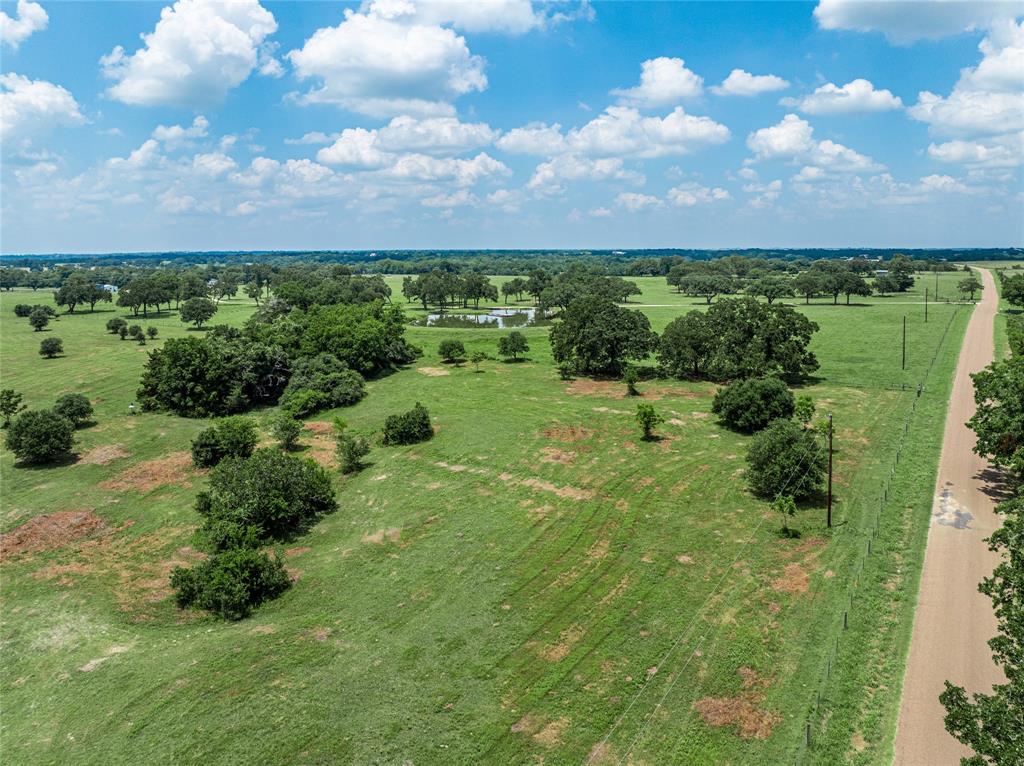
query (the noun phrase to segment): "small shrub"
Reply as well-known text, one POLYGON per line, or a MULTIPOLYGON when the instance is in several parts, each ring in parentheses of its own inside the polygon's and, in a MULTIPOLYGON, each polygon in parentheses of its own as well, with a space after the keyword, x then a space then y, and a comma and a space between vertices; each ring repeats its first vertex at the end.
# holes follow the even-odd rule
POLYGON ((753 492, 761 497, 774 498, 784 493, 798 501, 813 497, 821 491, 826 472, 827 456, 815 431, 805 429, 788 419, 777 419, 753 437, 747 452, 747 478, 753 492))
POLYGON ((816 408, 813 399, 809 396, 803 395, 796 398, 793 415, 794 420, 806 427, 813 419, 816 408))
POLYGON ((404 413, 391 415, 386 418, 383 430, 382 444, 387 445, 403 445, 416 443, 428 440, 433 437, 433 432, 428 411, 421 403, 417 402, 411 410, 404 413))
POLYGON ((652 405, 648 403, 641 403, 637 405, 637 409, 635 417, 642 430, 644 440, 651 440, 653 437, 653 431, 656 426, 664 422, 664 417, 654 409, 652 405))
POLYGON ((272 433, 282 448, 288 450, 293 448, 296 444, 302 429, 302 425, 300 421, 287 412, 281 412, 272 422, 272 433))
POLYGON ((639 372, 636 367, 631 365, 626 368, 623 376, 623 380, 627 387, 627 393, 631 396, 638 396, 640 393, 636 386, 639 380, 639 372))
POLYGON ((23 304, 16 304, 14 308, 14 313, 17 318, 28 318, 31 314, 33 309, 33 305, 23 304))
POLYGON ((462 342, 458 340, 450 339, 441 341, 439 345, 438 352, 443 361, 449 363, 456 362, 466 357, 466 351, 462 342))
POLYGON ((225 418, 199 433, 192 443, 192 456, 194 464, 199 467, 211 467, 228 457, 247 457, 252 454, 258 442, 259 438, 255 422, 248 418, 237 416, 225 418))
POLYGON ((121 340, 125 340, 128 335, 128 331, 127 324, 118 327, 117 333, 121 340))
POLYGON ((176 594, 176 600, 179 606, 205 609, 227 620, 240 620, 248 616, 253 609, 265 601, 275 598, 290 587, 291 582, 280 558, 251 547, 234 547, 216 554, 190 569, 176 567, 171 574, 170 583, 176 594))
POLYGON ((139 324, 135 324, 128 327, 128 335, 132 338, 137 340, 142 339, 144 340, 144 333, 142 328, 139 324))
POLYGON ((341 430, 336 437, 337 444, 336 449, 341 472, 346 475, 357 472, 364 467, 362 460, 370 451, 369 440, 345 430, 341 430))
POLYGON ((158 328, 149 325, 146 329, 146 334, 149 339, 153 339, 157 338, 158 334, 158 328))
POLYGON ((776 378, 750 378, 736 381, 721 389, 716 393, 711 410, 720 416, 721 421, 727 426, 735 430, 750 433, 761 430, 773 420, 792 417, 795 407, 795 399, 784 383, 776 378))
POLYGON ((36 307, 31 312, 28 317, 29 324, 38 332, 42 331, 49 323, 51 316, 40 307, 36 307))
POLYGON ((0 391, 0 416, 4 417, 3 428, 9 427, 12 417, 25 408, 25 404, 22 404, 23 395, 12 389, 4 389, 0 391))
POLYGON ((121 329, 127 327, 127 323, 125 319, 118 317, 110 319, 106 323, 106 330, 112 334, 119 334, 121 329))
POLYGON ((88 398, 81 394, 64 394, 57 399, 53 409, 56 413, 70 421, 76 428, 89 420, 93 413, 93 408, 88 398))
POLYGON ((74 426, 70 421, 51 410, 28 410, 15 417, 6 431, 6 446, 20 461, 33 464, 43 464, 52 462, 71 451, 74 441, 74 426))
POLYGON ((63 344, 60 338, 52 337, 41 340, 39 351, 40 355, 46 358, 53 358, 63 353, 63 344))

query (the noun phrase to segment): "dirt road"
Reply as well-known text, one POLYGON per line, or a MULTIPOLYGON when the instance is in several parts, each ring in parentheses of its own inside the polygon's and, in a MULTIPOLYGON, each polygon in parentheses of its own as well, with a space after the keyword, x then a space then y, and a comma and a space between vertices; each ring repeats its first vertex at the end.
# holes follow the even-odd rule
POLYGON ((945 428, 930 528, 901 702, 894 761, 897 766, 956 766, 969 751, 943 729, 944 709, 937 700, 946 679, 971 691, 986 691, 1003 680, 986 643, 997 631, 990 600, 977 591, 978 583, 991 572, 998 560, 983 540, 1001 524, 994 510, 994 477, 986 461, 972 452, 976 437, 965 424, 975 411, 971 375, 993 361, 993 326, 999 303, 992 273, 984 269, 981 273, 985 291, 968 325, 958 363, 945 428))

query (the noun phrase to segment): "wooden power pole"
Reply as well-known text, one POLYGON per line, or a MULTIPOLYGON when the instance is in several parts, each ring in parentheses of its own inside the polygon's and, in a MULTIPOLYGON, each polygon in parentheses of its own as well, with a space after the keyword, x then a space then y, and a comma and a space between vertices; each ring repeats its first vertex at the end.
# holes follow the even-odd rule
POLYGON ((828 479, 827 502, 827 527, 832 528, 833 487, 833 418, 832 413, 828 413, 828 479))

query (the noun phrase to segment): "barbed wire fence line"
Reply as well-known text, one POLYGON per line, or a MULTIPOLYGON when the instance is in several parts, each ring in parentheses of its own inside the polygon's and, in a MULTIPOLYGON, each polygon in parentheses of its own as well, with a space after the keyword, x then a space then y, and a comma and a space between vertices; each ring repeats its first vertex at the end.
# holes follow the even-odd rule
MULTIPOLYGON (((842 601, 842 609, 837 608, 832 620, 832 628, 829 632, 829 648, 816 685, 811 696, 801 738, 796 747, 795 763, 799 766, 803 764, 813 743, 822 703, 828 701, 828 692, 840 650, 842 636, 856 617, 855 609, 863 572, 872 555, 879 553, 878 540, 882 517, 889 503, 893 482, 897 478, 904 450, 914 422, 920 394, 912 400, 910 409, 898 430, 899 435, 896 448, 891 457, 890 471, 878 490, 878 502, 867 512, 868 518, 861 515, 861 525, 852 531, 863 539, 846 586, 846 596, 842 601)), ((944 328, 920 383, 918 391, 924 391, 940 354, 945 347, 948 334, 960 311, 959 304, 950 316, 944 328)), ((820 589, 820 582, 815 589, 816 594, 820 589)))
MULTIPOLYGON (((813 740, 813 730, 823 701, 827 701, 827 693, 841 645, 841 635, 850 625, 851 614, 857 602, 855 598, 865 566, 874 551, 883 513, 887 505, 893 480, 896 476, 920 397, 929 387, 931 375, 940 354, 945 348, 947 337, 962 307, 954 303, 954 309, 933 349, 929 362, 917 385, 905 383, 869 384, 862 382, 823 380, 824 385, 871 390, 910 391, 916 394, 898 432, 899 436, 888 475, 880 487, 878 504, 867 519, 861 514, 860 525, 851 532, 864 538, 855 555, 856 559, 847 577, 847 595, 832 619, 832 627, 824 632, 829 636, 829 648, 816 687, 813 691, 800 740, 797 745, 795 763, 801 765, 813 740)), ((701 635, 679 668, 670 674, 662 695, 642 720, 638 729, 621 755, 608 753, 607 746, 657 677, 664 677, 660 672, 648 676, 602 739, 590 752, 582 764, 589 766, 598 758, 613 757, 617 763, 625 763, 643 738, 652 722, 660 711, 682 675, 707 642, 708 635, 701 635)), ((666 667, 680 648, 689 642, 697 624, 717 596, 725 597, 741 586, 745 578, 726 583, 741 557, 756 539, 758 533, 772 514, 764 513, 710 592, 660 659, 656 666, 659 671, 666 667)), ((776 496, 776 501, 800 473, 808 456, 813 453, 807 451, 788 478, 783 488, 776 496)), ((851 502, 841 501, 836 505, 860 505, 860 492, 851 502)), ((819 580, 814 587, 813 596, 819 593, 823 582, 819 580)), ((846 551, 834 550, 833 558, 842 558, 846 551)), ((676 745, 686 732, 688 725, 676 740, 676 745)), ((819 443, 815 452, 820 452, 825 448, 819 443)), ((715 632, 716 637, 721 628, 720 624, 715 632)))

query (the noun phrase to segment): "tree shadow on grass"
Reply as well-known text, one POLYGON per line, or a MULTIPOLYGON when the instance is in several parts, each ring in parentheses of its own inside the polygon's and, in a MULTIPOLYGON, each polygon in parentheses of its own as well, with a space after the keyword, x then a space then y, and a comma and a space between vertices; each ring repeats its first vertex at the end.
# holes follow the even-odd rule
POLYGON ((44 463, 40 463, 20 461, 15 462, 14 467, 22 470, 43 471, 54 468, 67 467, 75 464, 79 461, 81 456, 77 453, 69 452, 56 457, 52 460, 44 463))

